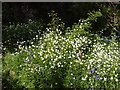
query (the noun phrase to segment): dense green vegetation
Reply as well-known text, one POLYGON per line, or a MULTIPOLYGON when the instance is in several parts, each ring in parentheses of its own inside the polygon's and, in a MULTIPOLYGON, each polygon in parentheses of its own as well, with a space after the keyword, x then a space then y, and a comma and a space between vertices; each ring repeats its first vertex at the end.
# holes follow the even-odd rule
MULTIPOLYGON (((49 18, 48 14, 51 10, 55 10, 64 23, 65 24, 62 30, 63 31, 65 32, 66 29, 64 29, 68 27, 72 28, 73 23, 77 23, 79 19, 87 19, 89 15, 87 13, 94 11, 100 11, 102 14, 102 16, 93 21, 90 21, 91 25, 92 28, 87 30, 93 33, 102 34, 102 36, 110 36, 113 31, 114 33, 115 31, 116 35, 120 35, 119 31, 120 29, 120 17, 119 19, 120 13, 120 9, 119 11, 120 6, 119 4, 115 4, 111 2, 107 3, 84 3, 75 3, 77 2, 71 3, 60 2, 56 3, 27 3, 23 2, 19 3, 14 3, 10 2, 12 3, 3 3, 3 17, 2 15, 3 23, 2 21, 3 29, 3 33, 2 38, 3 46, 7 48, 10 52, 13 51, 14 51, 12 47, 17 47, 17 45, 15 45, 17 41, 22 41, 31 40, 39 31, 41 35, 44 31, 45 32, 46 25, 51 21, 51 18, 49 18), (35 23, 30 25, 32 26, 29 26, 31 22, 32 23, 35 23), (34 35, 32 32, 34 29, 34 35), (104 33, 101 33, 102 32, 104 33)), ((53 25, 55 25, 54 23, 53 25)))
MULTIPOLYGON (((120 56, 119 54, 120 46, 119 44, 120 40, 118 24, 119 26, 119 20, 117 19, 119 14, 119 10, 114 11, 112 10, 114 8, 106 7, 108 6, 101 3, 98 8, 93 10, 89 10, 86 12, 83 11, 83 17, 85 14, 85 17, 80 19, 75 23, 68 18, 62 20, 59 16, 59 11, 58 14, 53 10, 48 15, 48 21, 44 20, 44 18, 38 20, 36 19, 32 19, 29 17, 24 20, 20 22, 16 22, 19 21, 19 17, 17 20, 14 16, 15 21, 10 24, 5 23, 3 29, 3 63, 2 61, 3 67, 3 89, 29 88, 33 88, 37 89, 42 88, 96 88, 103 88, 108 89, 112 88, 116 89, 120 88, 119 86, 120 82, 119 83, 120 75, 119 77, 120 72, 119 63, 120 56), (112 18, 113 12, 114 12, 114 19, 104 19, 108 16, 112 18), (72 23, 67 24, 62 21, 71 21, 72 23), (105 9, 101 7, 106 6, 105 9), (112 20, 116 20, 113 23, 112 20)), ((72 8, 75 7, 79 10, 80 6, 79 7, 80 3, 73 3, 75 4, 70 4, 72 8)), ((95 7, 93 3, 86 5, 94 6, 95 7)), ((5 7, 11 5, 6 3, 5 7)), ((84 6, 85 3, 80 4, 84 6)), ((4 11, 5 16, 7 16, 4 11)))

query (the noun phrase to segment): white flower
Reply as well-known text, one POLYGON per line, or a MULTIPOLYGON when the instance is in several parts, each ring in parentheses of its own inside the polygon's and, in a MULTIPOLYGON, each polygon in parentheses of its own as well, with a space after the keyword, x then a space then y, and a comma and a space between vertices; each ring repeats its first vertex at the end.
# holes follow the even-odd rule
POLYGON ((99 68, 100 67, 100 63, 97 67, 99 68))
POLYGON ((106 65, 109 67, 111 67, 111 65, 106 65))
POLYGON ((112 72, 115 73, 115 71, 112 72))
POLYGON ((63 65, 60 66, 63 67, 63 65))
POLYGON ((113 80, 113 77, 109 78, 112 80, 113 80))
POLYGON ((37 56, 33 55, 34 58, 37 58, 35 57, 37 56))
POLYGON ((43 56, 42 58, 41 56, 41 60, 44 60, 43 56))
POLYGON ((32 47, 37 47, 34 45, 32 45, 32 47))
POLYGON ((42 52, 38 52, 38 53, 41 57, 42 53, 42 52))
POLYGON ((80 61, 76 60, 75 62, 78 63, 80 61))
POLYGON ((56 86, 58 83, 55 83, 56 86))
POLYGON ((38 38, 38 35, 36 35, 36 38, 38 38))
POLYGON ((16 54, 11 54, 13 56, 16 54))
POLYGON ((108 79, 104 77, 104 81, 106 81, 108 79))
POLYGON ((116 74, 115 77, 118 77, 118 74, 116 74))
POLYGON ((73 85, 73 83, 70 83, 70 85, 73 85))
POLYGON ((81 61, 80 64, 83 64, 81 61))
POLYGON ((30 43, 33 44, 33 42, 30 43))
POLYGON ((51 62, 48 63, 51 65, 51 62))
POLYGON ((54 66, 51 66, 51 68, 54 68, 54 66))
POLYGON ((42 62, 45 63, 45 61, 42 62))
POLYGON ((60 65, 57 66, 60 67, 60 65))
POLYGON ((75 79, 75 78, 76 77, 72 78, 75 79))
POLYGON ((118 79, 114 80, 117 82, 118 82, 118 79))
POLYGON ((87 78, 89 76, 87 75, 84 77, 87 78))
POLYGON ((72 64, 72 62, 69 63, 72 64))
POLYGON ((86 78, 82 77, 82 80, 86 80, 86 78))
POLYGON ((106 67, 106 65, 103 65, 103 67, 106 67))
POLYGON ((110 68, 108 68, 107 71, 110 71, 110 68))
POLYGON ((118 68, 115 68, 116 71, 118 68))
POLYGON ((82 25, 80 25, 80 28, 82 28, 82 25))
POLYGON ((90 69, 90 65, 88 65, 87 69, 90 69))

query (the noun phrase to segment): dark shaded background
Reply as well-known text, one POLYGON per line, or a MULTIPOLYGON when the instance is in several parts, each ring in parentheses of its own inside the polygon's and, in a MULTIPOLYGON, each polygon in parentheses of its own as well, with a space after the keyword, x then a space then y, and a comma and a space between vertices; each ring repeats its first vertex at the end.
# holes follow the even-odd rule
POLYGON ((95 3, 76 3, 70 2, 72 3, 60 2, 39 2, 41 3, 34 2, 36 3, 30 2, 12 2, 8 3, 3 3, 3 26, 9 24, 9 22, 15 23, 19 22, 24 23, 22 22, 27 22, 28 19, 32 19, 37 20, 41 19, 46 23, 48 23, 50 20, 48 16, 48 13, 52 11, 50 10, 53 10, 57 12, 59 17, 64 21, 62 22, 65 22, 67 26, 71 26, 73 23, 78 22, 79 19, 81 18, 85 18, 87 17, 87 13, 93 10, 98 10, 99 8, 97 4, 95 3))

